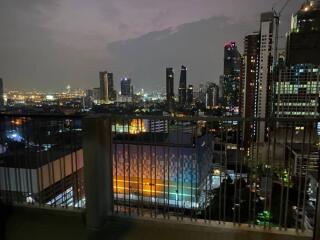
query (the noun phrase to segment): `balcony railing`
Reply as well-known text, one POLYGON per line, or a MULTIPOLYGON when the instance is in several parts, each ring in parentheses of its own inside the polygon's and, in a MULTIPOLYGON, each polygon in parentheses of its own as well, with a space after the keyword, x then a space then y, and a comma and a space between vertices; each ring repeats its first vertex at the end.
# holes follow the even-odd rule
POLYGON ((240 226, 245 228, 288 232, 311 237, 318 228, 319 182, 319 119, 292 118, 248 119, 233 117, 171 117, 95 115, 84 117, 28 116, 1 116, 0 167, 0 177, 1 195, 6 201, 42 206, 70 208, 79 208, 86 207, 88 226, 94 228, 100 226, 108 215, 125 216, 194 222, 199 224, 240 226))
POLYGON ((81 208, 85 206, 85 202, 83 178, 82 127, 80 118, 74 117, 44 116, 1 116, 0 121, 0 186, 1 196, 5 201, 17 204, 28 204, 38 206, 63 207, 81 208))

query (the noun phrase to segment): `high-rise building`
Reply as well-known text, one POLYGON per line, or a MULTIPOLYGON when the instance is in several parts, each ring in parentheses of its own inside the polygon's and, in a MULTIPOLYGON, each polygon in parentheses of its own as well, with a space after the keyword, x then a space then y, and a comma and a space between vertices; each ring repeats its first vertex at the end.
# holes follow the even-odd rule
POLYGON ((110 71, 107 75, 108 81, 108 96, 110 101, 115 101, 116 99, 116 92, 114 88, 113 72, 112 74, 110 71))
POLYGON ((85 95, 83 103, 84 103, 84 108, 86 108, 87 109, 92 107, 93 103, 93 89, 88 89, 85 91, 85 95))
POLYGON ((239 73, 240 58, 240 54, 238 50, 235 42, 231 41, 231 42, 225 44, 224 49, 224 75, 234 75, 239 73))
POLYGON ((206 97, 206 90, 204 84, 200 84, 199 86, 198 95, 198 101, 203 104, 205 103, 206 97))
MULTIPOLYGON (((264 119, 268 118, 270 116, 272 107, 272 81, 273 57, 275 49, 275 43, 276 29, 275 16, 273 12, 261 13, 260 32, 250 35, 245 38, 245 53, 242 59, 241 74, 241 96, 240 94, 241 105, 240 109, 242 117, 254 117, 264 119)), ((250 138, 253 138, 260 142, 264 142, 266 140, 267 132, 267 126, 265 121, 261 121, 258 126, 253 124, 251 124, 249 129, 245 126, 244 135, 245 142, 250 142, 250 138), (252 137, 246 137, 246 132, 252 137)))
POLYGON ((238 50, 235 42, 230 42, 225 44, 224 51, 224 72, 223 81, 222 86, 223 84, 223 102, 226 107, 232 111, 236 110, 239 106, 240 76, 240 68, 241 56, 238 50))
POLYGON ((0 80, 0 107, 3 107, 4 105, 4 94, 3 81, 1 77, 0 80))
POLYGON ((196 89, 198 90, 194 90, 193 95, 194 101, 196 105, 200 107, 200 105, 205 106, 206 100, 206 89, 204 84, 199 84, 198 88, 196 89))
POLYGON ((174 103, 174 72, 173 68, 166 68, 166 94, 167 104, 171 104, 174 103))
POLYGON ((181 68, 180 78, 179 87, 179 104, 181 105, 185 105, 186 103, 186 95, 187 79, 187 69, 186 67, 182 65, 181 68))
MULTIPOLYGON (((244 43, 244 53, 242 59, 240 81, 240 111, 241 117, 246 118, 252 118, 255 116, 254 112, 255 106, 256 90, 255 86, 257 77, 259 73, 260 41, 260 33, 256 32, 246 36, 244 43)), ((253 139, 254 127, 249 121, 246 121, 243 126, 243 131, 244 147, 247 149, 253 139)))
POLYGON ((278 78, 275 83, 274 90, 274 110, 275 116, 280 117, 296 117, 300 116, 311 117, 320 117, 318 106, 319 106, 320 82, 320 74, 319 67, 311 64, 296 64, 291 66, 280 68, 278 78))
POLYGON ((187 91, 187 100, 186 98, 187 103, 189 106, 193 104, 193 85, 189 85, 187 91))
POLYGON ((101 98, 101 92, 100 88, 93 88, 92 91, 92 97, 95 102, 99 101, 101 98))
POLYGON ((288 65, 293 65, 302 63, 307 64, 311 64, 320 65, 320 59, 319 55, 320 51, 320 1, 315 1, 311 0, 313 1, 308 1, 302 5, 295 15, 293 15, 291 25, 291 30, 288 35, 287 42, 287 56, 286 60, 288 65))
POLYGON ((109 101, 115 101, 116 99, 116 93, 114 89, 113 77, 113 73, 105 71, 103 71, 99 73, 100 83, 100 100, 105 103, 106 103, 109 101))
POLYGON ((127 97, 131 97, 131 93, 132 89, 131 84, 131 79, 129 78, 122 78, 121 81, 121 95, 127 97))
POLYGON ((216 106, 218 105, 219 91, 219 86, 214 83, 208 83, 207 87, 206 96, 206 107, 207 109, 211 109, 216 106))
POLYGON ((106 71, 102 71, 104 72, 99 72, 100 84, 100 100, 105 103, 107 103, 109 100, 109 91, 108 76, 108 72, 106 71))
POLYGON ((320 60, 319 56, 320 50, 320 1, 309 1, 302 5, 302 6, 292 18, 291 29, 287 39, 287 47, 286 60, 287 66, 279 66, 275 74, 275 80, 273 86, 273 108, 275 116, 282 117, 295 117, 299 116, 314 117, 320 116, 319 111, 320 78, 320 60))
MULTIPOLYGON (((271 99, 271 87, 272 75, 273 61, 275 46, 276 41, 275 40, 276 33, 275 16, 273 12, 261 13, 260 32, 259 62, 258 77, 256 78, 255 89, 255 94, 254 107, 255 117, 264 119, 269 117, 271 109, 272 104, 271 99)), ((267 127, 265 121, 261 121, 258 127, 253 130, 256 132, 259 142, 263 142, 266 140, 267 132, 267 127)))

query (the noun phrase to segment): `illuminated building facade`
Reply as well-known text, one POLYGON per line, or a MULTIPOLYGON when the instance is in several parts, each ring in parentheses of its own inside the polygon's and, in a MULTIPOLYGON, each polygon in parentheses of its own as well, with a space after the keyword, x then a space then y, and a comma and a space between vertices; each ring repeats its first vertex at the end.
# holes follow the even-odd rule
MULTIPOLYGON (((240 70, 241 74, 240 93, 240 112, 242 117, 247 118, 259 118, 266 119, 271 116, 273 104, 272 103, 273 98, 272 93, 272 89, 273 85, 272 80, 272 72, 274 65, 275 41, 276 29, 274 12, 261 13, 260 31, 252 34, 245 37, 245 43, 244 56, 242 57, 240 70)), ((265 142, 267 140, 268 132, 268 128, 265 121, 261 121, 258 126, 253 122, 247 121, 243 127, 244 148, 248 148, 254 139, 261 143, 265 142)))
POLYGON ((144 122, 145 123, 143 119, 132 119, 129 126, 129 133, 132 134, 139 134, 145 132, 146 132, 145 126, 144 122))
POLYGON ((197 205, 199 189, 204 180, 210 173, 210 162, 212 158, 212 153, 209 148, 210 141, 212 144, 212 139, 207 136, 195 139, 191 134, 182 133, 180 142, 177 142, 168 148, 167 143, 174 140, 170 138, 177 135, 173 132, 171 137, 170 134, 144 135, 137 135, 135 139, 131 138, 123 143, 124 136, 118 136, 119 140, 118 144, 116 137, 113 149, 113 161, 114 191, 115 199, 125 200, 130 195, 132 201, 142 198, 156 201, 159 205, 164 204, 168 204, 172 206, 185 206, 185 208, 190 208, 197 205))
POLYGON ((182 106, 186 104, 186 100, 187 82, 187 68, 185 66, 181 66, 180 78, 179 87, 179 104, 182 106))
MULTIPOLYGON (((242 58, 241 70, 240 91, 240 111, 241 117, 246 118, 252 118, 255 116, 254 111, 255 107, 256 89, 255 84, 258 77, 259 69, 259 65, 260 33, 253 33, 245 37, 244 46, 244 54, 242 58)), ((246 149, 248 149, 254 137, 254 126, 248 121, 243 124, 243 144, 246 149)))
POLYGON ((131 97, 132 91, 131 93, 132 89, 131 84, 131 79, 129 78, 122 78, 121 81, 121 95, 127 97, 131 97))
MULTIPOLYGON (((276 29, 275 24, 275 17, 273 12, 261 13, 260 30, 258 33, 254 33, 245 37, 245 52, 242 59, 241 70, 240 113, 242 117, 252 117, 265 119, 270 116, 272 107, 272 79, 273 57, 275 49, 275 33, 276 29)), ((253 138, 262 143, 266 141, 267 133, 266 121, 261 121, 257 127, 254 123, 248 123, 244 127, 244 137, 245 145, 248 145, 253 138)))
POLYGON ((145 120, 147 121, 146 128, 148 132, 153 132, 157 133, 161 132, 163 133, 167 133, 169 128, 168 125, 169 125, 167 120, 161 120, 151 119, 149 120, 145 120))
MULTIPOLYGON (((254 111, 255 117, 264 119, 269 117, 271 109, 272 104, 271 99, 271 92, 272 70, 274 58, 276 29, 275 17, 273 12, 261 13, 260 32, 259 63, 258 76, 256 79, 255 88, 254 107, 254 111)), ((267 130, 266 122, 262 121, 259 126, 254 128, 255 133, 259 142, 266 142, 267 130)))
POLYGON ((226 107, 232 111, 234 111, 239 108, 240 74, 240 67, 241 57, 235 42, 230 42, 225 45, 224 50, 224 69, 223 84, 222 82, 223 88, 223 102, 226 107))
POLYGON ((275 99, 274 107, 275 113, 277 117, 296 117, 300 116, 311 117, 319 117, 319 108, 320 78, 320 73, 319 68, 311 64, 297 64, 292 66, 280 69, 279 77, 275 83, 274 91, 274 101, 275 99))
POLYGON ((292 17, 291 28, 291 32, 288 34, 286 60, 287 66, 278 67, 277 77, 274 83, 274 107, 275 115, 279 117, 296 117, 300 116, 311 117, 319 117, 320 71, 320 60, 319 56, 320 50, 320 1, 308 1, 307 3, 303 4, 300 10, 292 17))
POLYGON ((117 134, 118 133, 127 133, 135 135, 138 134, 147 132, 148 133, 167 133, 168 131, 168 121, 166 120, 150 119, 132 119, 131 121, 125 122, 123 121, 113 124, 112 129, 113 132, 117 134))

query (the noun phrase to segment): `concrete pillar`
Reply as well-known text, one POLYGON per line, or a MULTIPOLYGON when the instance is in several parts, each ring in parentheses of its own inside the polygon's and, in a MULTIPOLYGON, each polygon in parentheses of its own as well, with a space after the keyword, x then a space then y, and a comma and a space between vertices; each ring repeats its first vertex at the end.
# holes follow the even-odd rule
POLYGON ((316 214, 315 219, 314 234, 314 238, 312 239, 316 240, 320 239, 320 190, 319 183, 318 181, 318 186, 317 199, 316 214))
POLYGON ((84 181, 86 201, 87 228, 93 230, 97 230, 102 227, 103 224, 106 217, 112 215, 113 211, 113 188, 112 165, 112 128, 111 119, 97 116, 90 116, 83 119, 83 129, 84 135, 83 134, 84 169, 84 181))

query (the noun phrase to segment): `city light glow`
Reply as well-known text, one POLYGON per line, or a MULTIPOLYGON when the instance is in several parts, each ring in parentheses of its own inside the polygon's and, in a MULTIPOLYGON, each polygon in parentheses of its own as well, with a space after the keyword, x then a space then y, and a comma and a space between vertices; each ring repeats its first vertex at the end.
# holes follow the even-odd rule
POLYGON ((143 119, 132 119, 129 128, 129 133, 132 134, 137 134, 141 133, 146 132, 146 129, 145 128, 143 119))

